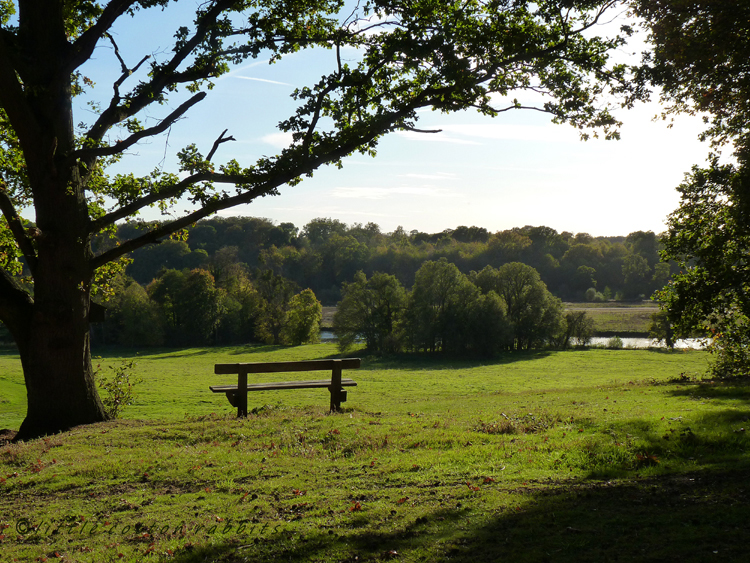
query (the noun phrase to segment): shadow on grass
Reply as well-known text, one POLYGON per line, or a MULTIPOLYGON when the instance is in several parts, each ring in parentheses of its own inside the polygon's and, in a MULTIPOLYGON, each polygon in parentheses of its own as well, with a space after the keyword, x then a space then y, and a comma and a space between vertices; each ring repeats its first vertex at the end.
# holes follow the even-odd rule
POLYGON ((461 494, 450 496, 444 505, 412 509, 402 521, 393 510, 390 517, 368 515, 367 510, 340 518, 344 523, 292 532, 257 534, 175 554, 174 562, 307 561, 417 561, 475 563, 503 561, 572 563, 614 561, 694 562, 750 560, 750 440, 744 429, 750 419, 750 408, 729 408, 704 414, 688 422, 676 418, 665 433, 663 423, 631 420, 607 428, 618 436, 635 435, 638 444, 623 450, 627 455, 616 459, 611 454, 618 448, 604 440, 580 448, 592 457, 575 462, 582 469, 590 462, 589 479, 494 483, 482 487, 466 501, 461 494), (491 487, 510 495, 491 496, 491 487), (655 457, 638 459, 639 452, 648 452, 655 457), (615 481, 606 479, 619 475, 630 478, 615 481), (669 473, 658 473, 667 465, 669 473))
POLYGON ((744 379, 718 380, 710 380, 696 383, 689 381, 675 380, 662 383, 659 385, 676 386, 677 388, 670 390, 669 395, 688 397, 698 400, 722 400, 750 402, 750 378, 744 379))
MULTIPOLYGON (((474 358, 447 356, 438 354, 412 353, 387 356, 378 356, 361 352, 353 355, 362 358, 363 366, 369 369, 383 370, 392 369, 428 369, 432 370, 451 369, 451 370, 486 366, 501 365, 542 359, 549 356, 554 352, 546 351, 521 351, 505 353, 499 356, 490 358, 474 358)), ((336 355, 330 355, 329 358, 341 357, 336 355)))
POLYGON ((480 563, 501 561, 532 562, 671 561, 677 562, 746 561, 750 558, 750 544, 746 541, 750 526, 750 510, 748 490, 750 467, 743 466, 724 471, 708 471, 623 482, 547 482, 542 489, 536 484, 515 491, 522 500, 516 505, 491 507, 485 512, 460 507, 436 509, 386 532, 373 531, 365 512, 345 529, 313 529, 303 534, 283 533, 258 535, 176 553, 172 560, 181 563, 202 561, 223 562, 258 561, 377 561, 422 560, 436 562, 480 563))

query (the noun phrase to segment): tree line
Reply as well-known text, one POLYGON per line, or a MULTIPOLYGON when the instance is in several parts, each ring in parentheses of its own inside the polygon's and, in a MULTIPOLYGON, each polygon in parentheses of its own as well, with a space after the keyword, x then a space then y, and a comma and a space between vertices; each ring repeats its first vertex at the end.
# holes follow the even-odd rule
POLYGON ((231 253, 223 252, 207 263, 192 269, 163 268, 153 280, 145 286, 126 276, 121 276, 116 283, 119 287, 110 301, 108 319, 94 331, 94 339, 106 343, 115 343, 128 346, 192 346, 260 342, 297 345, 317 340, 322 312, 321 304, 310 289, 301 290, 295 283, 267 269, 259 269, 251 279, 246 270, 231 253))
MULTIPOLYGON (((384 232, 374 223, 348 225, 336 219, 320 218, 312 220, 300 229, 291 223, 275 224, 267 219, 248 217, 213 217, 199 222, 183 231, 182 236, 134 251, 126 273, 141 285, 148 285, 164 268, 215 269, 217 264, 236 262, 247 272, 263 269, 271 270, 302 287, 311 289, 324 305, 334 305, 342 298, 342 284, 352 282, 356 273, 362 270, 368 277, 378 272, 394 275, 404 287, 411 287, 422 264, 444 258, 465 274, 490 266, 497 268, 509 262, 520 262, 535 268, 550 291, 559 298, 573 301, 647 298, 670 279, 670 264, 660 262, 661 237, 650 231, 637 231, 621 237, 594 237, 585 233, 558 232, 546 226, 529 226, 490 233, 486 228, 461 226, 437 233, 409 232, 400 227, 389 233, 384 232)), ((117 238, 99 240, 95 250, 103 251, 133 237, 137 231, 153 228, 151 223, 132 223, 119 224, 117 238)))
POLYGON ((334 316, 334 326, 341 351, 345 352, 357 341, 362 340, 369 351, 380 353, 391 353, 406 350, 459 355, 492 356, 505 350, 523 350, 546 346, 566 348, 572 343, 583 344, 589 340, 593 332, 593 322, 583 313, 564 313, 562 301, 551 294, 535 269, 519 262, 508 263, 497 269, 487 266, 479 272, 473 271, 468 275, 461 273, 457 266, 442 258, 437 261, 427 261, 417 271, 413 288, 408 292, 394 275, 376 272, 370 279, 361 271, 356 274, 353 282, 344 284, 343 297, 334 316))
MULTIPOLYGON (((343 346, 358 333, 372 351, 418 350, 489 354, 505 349, 521 349, 543 345, 566 345, 582 322, 562 315, 561 299, 600 301, 646 297, 666 283, 670 276, 669 265, 659 261, 660 238, 652 232, 638 231, 622 237, 597 237, 530 226, 491 233, 485 228, 461 226, 438 233, 406 232, 402 227, 385 234, 376 223, 347 225, 335 219, 318 218, 301 227, 254 217, 214 217, 187 228, 174 238, 135 251, 126 269, 111 282, 108 321, 94 329, 95 341, 133 346, 155 345, 188 346, 260 341, 277 344, 298 344, 316 339, 321 303, 340 306, 336 330, 343 346), (352 301, 366 308, 369 299, 386 299, 389 313, 383 323, 364 320, 358 330, 352 330, 352 301), (431 292, 446 292, 433 284, 436 276, 452 288, 435 303, 431 292), (511 293, 511 287, 524 296, 522 301, 511 293), (522 319, 519 308, 529 308, 522 319)), ((118 225, 118 237, 98 239, 94 248, 101 253, 152 225, 132 222, 118 225)))

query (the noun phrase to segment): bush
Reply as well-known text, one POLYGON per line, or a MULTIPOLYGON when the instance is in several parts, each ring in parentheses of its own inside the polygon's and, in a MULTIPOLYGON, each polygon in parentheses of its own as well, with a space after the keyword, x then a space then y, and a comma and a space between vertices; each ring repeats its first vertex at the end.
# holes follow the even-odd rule
POLYGON ((623 347, 623 343, 622 339, 618 336, 615 336, 607 340, 606 347, 608 349, 622 349, 623 347))
POLYGON ((134 399, 133 387, 142 382, 141 378, 133 376, 132 371, 136 364, 131 360, 123 360, 118 367, 108 366, 114 372, 112 378, 105 378, 101 376, 101 363, 97 368, 94 375, 100 389, 104 389, 105 393, 101 398, 103 404, 108 418, 113 419, 119 418, 123 410, 126 406, 131 405, 134 399))

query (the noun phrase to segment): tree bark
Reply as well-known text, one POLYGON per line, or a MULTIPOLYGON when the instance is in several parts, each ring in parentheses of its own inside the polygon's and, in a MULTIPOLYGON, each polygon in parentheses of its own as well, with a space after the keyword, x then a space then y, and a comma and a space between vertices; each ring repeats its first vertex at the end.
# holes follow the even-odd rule
POLYGON ((73 173, 69 181, 60 182, 60 177, 49 177, 46 188, 49 194, 37 205, 37 224, 40 230, 37 240, 38 260, 34 277, 34 299, 24 336, 17 339, 23 367, 27 392, 27 415, 15 440, 23 440, 63 431, 77 425, 98 422, 106 419, 105 411, 97 393, 92 370, 89 326, 91 273, 90 266, 91 251, 88 237, 85 232, 87 221, 85 201, 77 174, 73 173))
POLYGON ((89 330, 79 319, 83 307, 77 307, 63 318, 58 315, 52 318, 35 310, 32 322, 32 335, 27 342, 19 343, 27 393, 27 414, 14 440, 26 440, 67 430, 75 426, 107 420, 105 412, 96 390, 91 362, 89 330))
POLYGON ((26 58, 18 71, 24 85, 24 100, 18 109, 33 115, 29 119, 36 125, 33 131, 18 136, 23 148, 36 215, 36 229, 32 237, 37 256, 32 272, 34 280, 33 299, 23 311, 25 318, 18 321, 14 335, 20 352, 27 392, 27 414, 15 439, 25 440, 63 431, 77 425, 106 420, 105 411, 96 391, 91 362, 89 323, 91 281, 93 276, 85 182, 77 163, 71 156, 76 149, 74 130, 70 73, 65 67, 65 55, 69 48, 64 27, 63 2, 56 1, 42 10, 32 2, 21 2, 19 40, 26 58))

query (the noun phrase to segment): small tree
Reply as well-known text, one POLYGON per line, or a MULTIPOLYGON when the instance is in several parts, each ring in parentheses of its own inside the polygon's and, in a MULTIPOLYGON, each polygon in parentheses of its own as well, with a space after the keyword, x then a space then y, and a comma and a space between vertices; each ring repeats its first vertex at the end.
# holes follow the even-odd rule
POLYGON ((318 340, 322 315, 322 307, 312 290, 306 289, 290 299, 286 321, 286 323, 282 330, 282 339, 284 343, 294 345, 314 342, 318 340))
POLYGON ((278 345, 283 343, 282 335, 287 322, 291 299, 299 289, 295 283, 279 275, 275 274, 270 270, 264 270, 256 279, 256 284, 261 300, 256 333, 264 341, 270 344, 278 345))
POLYGON ((565 314, 564 321, 564 328, 558 343, 559 347, 566 349, 572 341, 574 345, 581 346, 585 346, 589 344, 594 333, 595 325, 594 320, 584 311, 572 311, 565 314))
POLYGON ((658 342, 664 342, 668 348, 673 349, 675 345, 676 336, 675 335, 675 331, 670 321, 668 312, 663 310, 651 314, 651 322, 648 329, 649 337, 658 342))
POLYGON ((533 267, 516 262, 503 265, 498 270, 488 266, 471 278, 485 294, 492 290, 505 302, 508 320, 511 324, 514 337, 515 348, 519 350, 532 348, 542 343, 552 341, 560 332, 562 325, 562 302, 548 291, 538 272, 533 267))
POLYGON ((343 284, 343 298, 339 303, 333 322, 340 349, 342 353, 349 349, 359 338, 363 339, 367 350, 378 353, 388 353, 400 350, 402 338, 400 323, 407 301, 406 293, 400 282, 392 275, 377 272, 368 280, 364 273, 359 271, 352 282, 343 284))
POLYGON ((163 319, 156 303, 152 302, 144 288, 137 283, 132 283, 124 292, 114 313, 114 320, 119 326, 118 342, 126 346, 159 346, 164 344, 164 332, 163 319))

